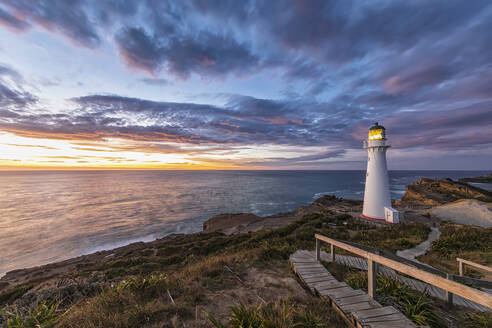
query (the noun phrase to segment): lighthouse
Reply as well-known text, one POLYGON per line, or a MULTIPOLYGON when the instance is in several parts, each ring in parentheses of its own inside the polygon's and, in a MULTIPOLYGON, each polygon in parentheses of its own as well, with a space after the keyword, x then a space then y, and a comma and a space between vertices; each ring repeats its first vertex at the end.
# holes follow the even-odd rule
POLYGON ((366 219, 389 222, 392 223, 398 223, 399 219, 398 211, 394 210, 391 206, 391 201, 389 189, 389 181, 387 169, 386 154, 387 149, 390 147, 387 143, 386 134, 386 129, 376 122, 370 129, 368 135, 368 139, 364 141, 364 147, 368 153, 368 158, 363 208, 362 217, 366 219))

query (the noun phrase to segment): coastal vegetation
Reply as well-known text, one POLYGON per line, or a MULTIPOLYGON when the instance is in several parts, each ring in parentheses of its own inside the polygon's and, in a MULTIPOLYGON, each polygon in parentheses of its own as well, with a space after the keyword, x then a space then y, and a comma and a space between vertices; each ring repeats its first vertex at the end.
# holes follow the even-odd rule
MULTIPOLYGON (((426 239, 429 228, 420 223, 378 228, 355 219, 348 215, 341 215, 328 211, 306 214, 302 219, 280 228, 229 236, 218 233, 204 233, 180 236, 153 248, 146 248, 130 251, 122 257, 83 266, 64 279, 78 282, 76 286, 79 297, 70 299, 59 289, 51 293, 36 293, 32 285, 10 288, 0 294, 0 299, 4 300, 4 318, 19 323, 25 321, 25 327, 29 327, 30 307, 35 305, 24 300, 35 295, 36 301, 59 305, 56 310, 56 320, 48 322, 55 327, 116 327, 151 326, 157 323, 169 323, 169 327, 180 326, 185 322, 207 322, 203 310, 222 321, 228 318, 228 306, 237 306, 241 300, 249 308, 261 299, 262 307, 292 298, 290 305, 301 311, 311 311, 310 307, 304 308, 301 304, 311 304, 315 298, 302 291, 294 290, 293 286, 298 285, 288 265, 288 256, 298 249, 314 249, 314 233, 321 233, 334 238, 349 240, 393 251, 415 245, 426 239), (271 276, 269 284, 260 285, 255 282, 250 285, 255 275, 271 276)), ((333 314, 333 320, 337 322, 338 316, 333 314)))
MULTIPOLYGON (((379 274, 377 280, 376 300, 381 304, 385 306, 393 306, 398 309, 418 325, 433 327, 447 327, 438 314, 440 310, 438 306, 443 305, 438 301, 432 299, 427 293, 423 293, 413 289, 393 278, 379 274)), ((367 272, 355 269, 342 264, 322 262, 334 276, 337 280, 345 282, 354 289, 361 289, 367 291, 368 285, 367 272)))
MULTIPOLYGON (((168 239, 135 247, 128 247, 116 256, 104 256, 103 260, 77 264, 76 268, 61 275, 25 282, 0 292, 3 323, 10 327, 179 327, 185 326, 238 327, 246 322, 253 322, 252 327, 282 327, 292 325, 299 327, 344 327, 346 323, 324 303, 301 287, 291 270, 288 261, 289 255, 299 249, 314 249, 314 233, 320 233, 333 238, 347 240, 393 252, 415 246, 426 239, 430 230, 426 224, 416 222, 392 226, 377 227, 354 218, 349 215, 323 210, 307 214, 298 220, 282 227, 228 236, 218 232, 172 236, 168 239)), ((446 317, 446 308, 441 302, 388 278, 379 275, 377 297, 381 303, 395 306, 417 323, 437 327, 444 326, 439 317, 446 317)), ((487 249, 488 238, 479 227, 472 235, 478 246, 461 235, 459 228, 447 223, 443 226, 443 238, 434 244, 432 252, 438 252, 440 248, 449 248, 450 252, 459 251, 460 246, 477 253, 487 249)), ((337 279, 345 281, 354 288, 367 289, 367 273, 332 263, 328 267, 337 279)), ((478 322, 489 322, 486 316, 458 311, 461 318, 468 316, 478 322)))
POLYGON ((328 304, 318 299, 312 299, 309 303, 293 302, 289 298, 288 300, 279 302, 247 307, 242 303, 236 306, 229 307, 230 313, 226 324, 222 323, 210 314, 205 313, 211 325, 216 328, 264 328, 268 327, 281 328, 289 328, 293 327, 304 328, 311 328, 334 327, 341 325, 340 320, 328 304))
MULTIPOLYGON (((458 266, 456 258, 459 257, 486 265, 492 266, 492 228, 486 228, 457 224, 447 221, 443 221, 440 226, 441 234, 440 238, 434 241, 429 252, 422 256, 418 257, 419 261, 430 264, 435 267, 442 270, 453 273, 458 274, 458 266)), ((466 275, 474 277, 483 277, 484 273, 468 267, 466 269, 466 275)))

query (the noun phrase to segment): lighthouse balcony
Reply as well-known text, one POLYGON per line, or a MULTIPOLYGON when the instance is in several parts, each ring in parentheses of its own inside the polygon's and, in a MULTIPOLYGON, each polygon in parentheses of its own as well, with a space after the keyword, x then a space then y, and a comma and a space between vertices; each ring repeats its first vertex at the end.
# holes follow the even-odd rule
POLYGON ((389 147, 391 146, 386 143, 386 139, 382 139, 378 140, 364 140, 363 143, 363 147, 364 149, 376 147, 389 147))

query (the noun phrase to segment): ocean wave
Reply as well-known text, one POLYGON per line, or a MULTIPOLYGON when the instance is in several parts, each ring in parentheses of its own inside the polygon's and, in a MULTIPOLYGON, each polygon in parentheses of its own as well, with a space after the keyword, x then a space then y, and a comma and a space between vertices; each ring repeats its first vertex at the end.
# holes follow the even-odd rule
POLYGON ((140 242, 149 242, 155 240, 159 238, 152 234, 147 236, 139 237, 125 240, 106 243, 98 246, 86 249, 79 254, 79 256, 82 255, 86 255, 102 251, 109 250, 125 246, 133 243, 140 242))

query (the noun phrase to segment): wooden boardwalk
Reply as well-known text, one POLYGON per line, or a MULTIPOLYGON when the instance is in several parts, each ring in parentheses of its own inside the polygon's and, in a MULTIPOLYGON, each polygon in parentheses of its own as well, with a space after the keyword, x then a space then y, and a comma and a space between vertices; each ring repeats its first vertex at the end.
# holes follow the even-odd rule
POLYGON ((319 295, 327 300, 342 316, 351 327, 366 328, 388 328, 392 327, 397 328, 403 328, 418 327, 413 323, 394 307, 390 306, 383 307, 361 290, 354 290, 344 282, 340 282, 335 279, 322 264, 316 261, 314 252, 299 250, 290 256, 291 266, 302 282, 314 293, 319 295))
MULTIPOLYGON (((431 296, 445 301, 448 299, 445 291, 437 287, 421 281, 403 276, 391 269, 380 265, 378 268, 378 273, 391 277, 412 288, 421 292, 426 292, 431 296)), ((368 270, 367 260, 358 257, 342 255, 335 255, 335 262, 342 264, 361 270, 368 270)), ((482 312, 491 311, 486 307, 478 304, 457 295, 453 295, 453 304, 465 307, 482 312)), ((321 250, 320 257, 323 261, 331 262, 331 255, 321 250)), ((309 252, 311 257, 315 257, 315 251, 309 252)))

